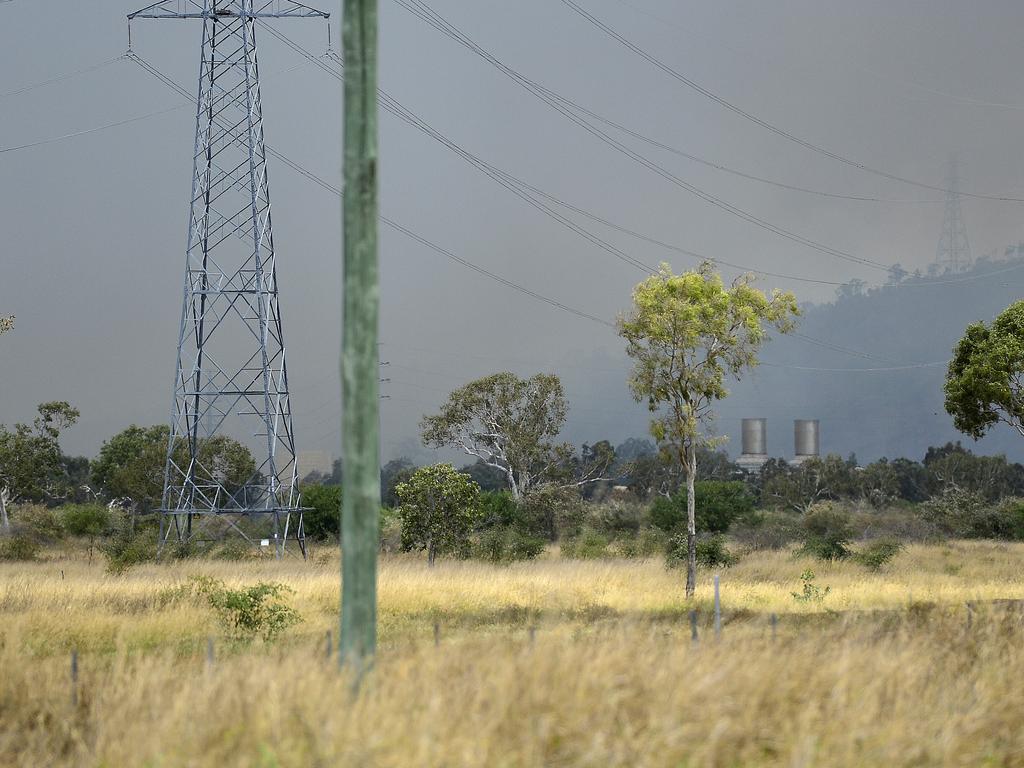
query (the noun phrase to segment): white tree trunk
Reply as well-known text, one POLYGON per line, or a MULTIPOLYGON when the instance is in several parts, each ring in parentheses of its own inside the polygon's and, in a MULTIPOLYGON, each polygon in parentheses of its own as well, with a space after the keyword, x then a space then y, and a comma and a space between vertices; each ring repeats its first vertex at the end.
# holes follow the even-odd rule
POLYGON ((696 450, 692 445, 687 452, 686 480, 687 484, 687 570, 686 595, 688 599, 693 597, 695 591, 696 573, 696 541, 695 518, 695 487, 696 465, 696 450))
POLYGON ((0 489, 0 530, 5 532, 9 531, 10 526, 8 514, 7 510, 7 506, 10 495, 9 488, 3 485, 0 489))

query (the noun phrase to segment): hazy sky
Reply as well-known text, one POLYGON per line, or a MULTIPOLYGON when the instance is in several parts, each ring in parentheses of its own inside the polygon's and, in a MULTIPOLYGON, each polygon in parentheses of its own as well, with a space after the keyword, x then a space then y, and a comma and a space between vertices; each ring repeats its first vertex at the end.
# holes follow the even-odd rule
MULTIPOLYGON (((64 440, 68 452, 94 455, 102 440, 130 423, 163 423, 170 410, 194 137, 194 107, 126 59, 51 85, 17 93, 23 87, 118 56, 126 49, 125 14, 136 6, 113 0, 11 0, 0 5, 0 314, 17 314, 17 330, 0 340, 0 423, 31 419, 36 402, 67 398, 82 410, 82 420, 64 440), (11 148, 144 115, 149 117, 81 136, 21 149, 11 148)), ((668 0, 580 0, 589 11, 657 58, 744 110, 833 152, 892 174, 941 185, 948 154, 958 153, 966 190, 1024 196, 1024 157, 1018 149, 1024 110, 1019 40, 1024 8, 1019 2, 828 1, 679 3, 668 0)), ((921 269, 933 260, 942 217, 942 195, 859 171, 786 141, 691 90, 596 29, 558 1, 432 0, 433 8, 509 65, 589 109, 691 155, 791 185, 891 202, 853 201, 791 191, 722 172, 610 131, 616 138, 698 187, 772 224, 859 257, 921 269)), ((599 142, 491 67, 390 0, 381 0, 381 86, 458 144, 553 195, 652 238, 742 265, 828 281, 884 281, 884 273, 798 245, 708 204, 599 142)), ((386 229, 382 233, 382 357, 390 362, 382 419, 386 457, 417 449, 417 421, 459 383, 496 370, 561 373, 573 405, 567 435, 578 442, 643 434, 647 417, 628 397, 622 345, 611 329, 524 297, 386 229)), ((382 212, 464 259, 609 321, 628 306, 630 289, 644 274, 539 213, 428 137, 382 113, 382 212)), ((339 452, 340 203, 335 197, 271 159, 270 172, 281 297, 299 447, 339 452)), ((266 142, 330 182, 340 185, 340 84, 277 41, 260 36, 266 142)), ((199 23, 141 20, 133 26, 134 50, 192 91, 198 69, 199 23)), ((963 209, 975 255, 1024 239, 1020 204, 968 199, 963 209)), ((581 224, 644 263, 691 267, 695 260, 575 217, 581 224)), ((327 45, 322 22, 282 19, 277 27, 318 55, 327 45)), ((804 301, 829 300, 835 287, 766 277, 762 285, 790 288, 804 301)), ((337 3, 332 4, 334 37, 338 41, 337 3)))

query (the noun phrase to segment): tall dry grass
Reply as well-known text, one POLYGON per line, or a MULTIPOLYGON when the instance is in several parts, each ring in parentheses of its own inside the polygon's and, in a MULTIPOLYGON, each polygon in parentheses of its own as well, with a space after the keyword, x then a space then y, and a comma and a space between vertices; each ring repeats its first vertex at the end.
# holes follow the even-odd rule
POLYGON ((911 547, 879 574, 851 563, 820 564, 785 553, 754 553, 721 575, 726 625, 720 643, 710 633, 710 573, 703 576, 694 605, 683 601, 681 574, 656 561, 570 561, 554 558, 508 567, 444 561, 431 570, 417 558, 384 558, 380 578, 381 649, 375 670, 354 699, 349 682, 324 657, 324 631, 334 627, 339 593, 337 554, 326 552, 311 562, 188 562, 140 567, 116 577, 82 558, 0 566, 0 766, 114 766, 733 766, 1024 765, 1023 620, 1016 606, 997 601, 1024 598, 1021 545, 961 543, 911 547), (195 573, 238 586, 277 580, 294 590, 289 602, 305 619, 274 646, 228 644, 212 611, 198 599, 169 599, 195 573), (829 593, 821 602, 796 602, 800 573, 810 566, 829 593), (72 707, 68 655, 72 647, 80 651, 79 700, 72 707), (695 605, 701 612, 701 642, 692 647, 686 613, 695 605), (206 638, 215 638, 216 661, 206 667, 206 638), (781 615, 777 640, 770 637, 769 612, 781 615), (441 643, 434 647, 434 622, 441 626, 441 643))

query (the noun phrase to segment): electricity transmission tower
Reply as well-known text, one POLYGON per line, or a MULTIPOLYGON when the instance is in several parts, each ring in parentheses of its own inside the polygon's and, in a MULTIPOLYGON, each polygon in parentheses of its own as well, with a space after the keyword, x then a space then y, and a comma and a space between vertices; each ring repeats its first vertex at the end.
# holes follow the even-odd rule
POLYGON ((947 168, 945 205, 942 232, 938 243, 935 262, 940 271, 958 272, 970 266, 971 255, 966 228, 962 215, 959 188, 958 163, 955 157, 949 160, 947 168))
POLYGON ((327 19, 329 14, 289 0, 164 0, 128 15, 128 23, 137 18, 202 20, 202 33, 192 183, 182 309, 161 514, 160 543, 212 541, 237 533, 253 544, 272 546, 280 557, 289 538, 294 539, 305 556, 304 528, 297 483, 296 455, 277 279, 255 34, 257 25, 265 20, 290 17, 327 19), (234 437, 253 452, 254 464, 224 459, 234 437))

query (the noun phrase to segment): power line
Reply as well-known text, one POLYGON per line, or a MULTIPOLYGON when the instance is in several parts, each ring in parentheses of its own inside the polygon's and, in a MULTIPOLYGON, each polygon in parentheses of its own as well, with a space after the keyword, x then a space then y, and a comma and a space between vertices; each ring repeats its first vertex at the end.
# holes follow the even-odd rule
MULTIPOLYGON (((561 310, 614 329, 614 324, 606 320, 539 293, 477 265, 436 244, 393 219, 381 215, 382 223, 426 247, 476 272, 523 294, 561 310)), ((265 151, 315 184, 339 197, 344 196, 341 189, 325 181, 270 146, 265 145, 265 151)), ((130 58, 167 85, 185 97, 189 97, 188 91, 136 54, 132 53, 130 58)))
POLYGON ((136 116, 90 128, 58 136, 18 145, 0 148, 0 154, 12 152, 50 144, 65 140, 82 136, 147 119, 172 112, 182 108, 188 105, 177 105, 172 107, 136 116))
MULTIPOLYGON (((564 5, 610 37, 680 83, 749 121, 799 146, 865 172, 921 188, 944 193, 950 191, 945 187, 921 182, 881 170, 839 154, 798 136, 749 112, 689 78, 660 60, 620 34, 613 28, 583 8, 574 0, 560 0, 564 5)), ((999 195, 960 192, 961 195, 974 198, 1010 202, 1024 202, 1024 198, 999 195)))
POLYGON ((675 185, 687 191, 714 206, 741 219, 784 238, 831 256, 878 269, 889 270, 887 265, 837 249, 764 220, 684 180, 611 136, 584 119, 549 95, 532 81, 503 63, 419 0, 395 0, 399 5, 486 60, 530 93, 599 140, 675 185))
POLYGON ((46 80, 20 87, 16 89, 0 93, 0 99, 19 95, 40 88, 47 86, 104 68, 124 58, 124 55, 120 55, 113 58, 58 75, 46 80))

